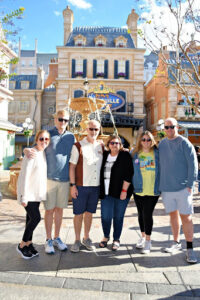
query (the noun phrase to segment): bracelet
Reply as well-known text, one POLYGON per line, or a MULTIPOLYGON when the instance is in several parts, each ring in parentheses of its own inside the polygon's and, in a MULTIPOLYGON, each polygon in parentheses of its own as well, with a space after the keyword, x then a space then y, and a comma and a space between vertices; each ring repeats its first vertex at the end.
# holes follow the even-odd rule
POLYGON ((70 183, 70 187, 72 187, 76 185, 75 183, 70 183))
POLYGON ((123 189, 122 188, 122 192, 127 192, 127 190, 123 189))

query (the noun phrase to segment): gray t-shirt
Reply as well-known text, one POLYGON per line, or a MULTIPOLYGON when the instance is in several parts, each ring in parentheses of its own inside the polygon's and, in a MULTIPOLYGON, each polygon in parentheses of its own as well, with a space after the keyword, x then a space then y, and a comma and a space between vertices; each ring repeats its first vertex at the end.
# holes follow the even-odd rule
POLYGON ((165 191, 166 192, 170 192, 182 190, 186 187, 192 188, 195 180, 197 179, 198 167, 197 159, 194 147, 187 139, 180 135, 176 139, 170 140, 166 138, 162 140, 159 144, 159 154, 160 176, 160 186, 159 188, 161 192, 165 191))

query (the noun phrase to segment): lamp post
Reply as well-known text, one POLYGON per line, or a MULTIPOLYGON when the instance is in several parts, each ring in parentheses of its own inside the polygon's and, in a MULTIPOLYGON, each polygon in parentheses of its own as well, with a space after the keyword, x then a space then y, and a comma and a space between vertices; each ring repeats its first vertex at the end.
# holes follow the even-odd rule
POLYGON ((27 139, 27 146, 29 146, 29 139, 32 135, 33 131, 33 123, 32 125, 31 120, 30 118, 26 118, 24 123, 22 124, 24 131, 23 130, 24 135, 27 139))

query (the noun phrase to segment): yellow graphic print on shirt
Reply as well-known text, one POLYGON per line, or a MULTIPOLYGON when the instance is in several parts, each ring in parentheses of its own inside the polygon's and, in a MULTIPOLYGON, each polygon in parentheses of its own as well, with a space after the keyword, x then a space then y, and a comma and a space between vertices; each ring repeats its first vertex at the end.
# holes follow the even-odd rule
POLYGON ((143 191, 140 193, 136 193, 141 196, 148 195, 153 196, 154 194, 155 176, 155 160, 154 153, 153 151, 148 153, 142 152, 140 152, 138 158, 139 158, 140 168, 142 176, 143 182, 143 191))

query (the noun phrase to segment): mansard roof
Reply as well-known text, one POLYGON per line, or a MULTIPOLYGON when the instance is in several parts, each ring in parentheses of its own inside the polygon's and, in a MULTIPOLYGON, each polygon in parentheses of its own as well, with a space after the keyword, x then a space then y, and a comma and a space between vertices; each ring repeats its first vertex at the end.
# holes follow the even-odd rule
POLYGON ((127 48, 135 48, 135 46, 130 34, 127 31, 127 29, 120 28, 114 27, 102 27, 98 26, 100 27, 78 27, 74 28, 68 39, 68 40, 65 46, 71 46, 69 47, 75 46, 74 41, 74 37, 80 34, 86 37, 86 47, 95 47, 95 43, 94 38, 100 35, 104 36, 107 40, 106 45, 106 47, 114 47, 115 49, 115 38, 122 36, 127 39, 127 48))
POLYGON ((35 50, 21 50, 20 55, 22 57, 35 57, 35 50))
POLYGON ((37 77, 39 76, 35 75, 15 75, 10 78, 10 81, 16 81, 15 89, 21 89, 21 81, 28 81, 30 82, 29 87, 29 89, 34 90, 32 89, 36 89, 37 85, 37 77))

